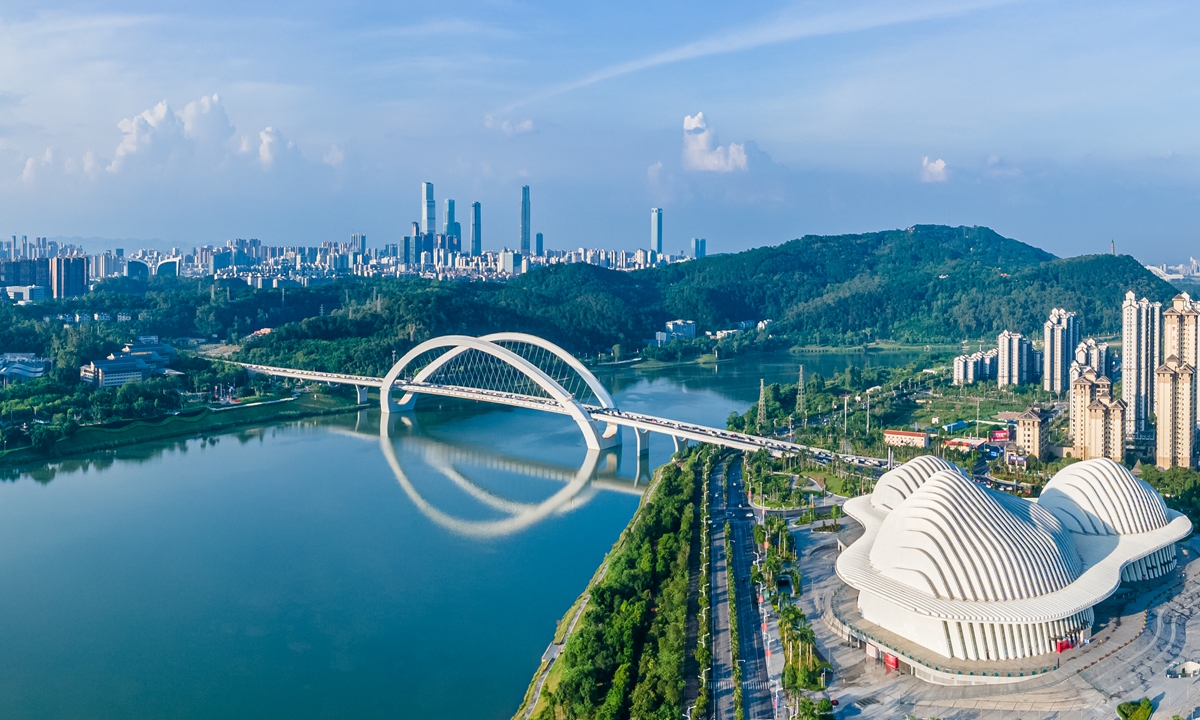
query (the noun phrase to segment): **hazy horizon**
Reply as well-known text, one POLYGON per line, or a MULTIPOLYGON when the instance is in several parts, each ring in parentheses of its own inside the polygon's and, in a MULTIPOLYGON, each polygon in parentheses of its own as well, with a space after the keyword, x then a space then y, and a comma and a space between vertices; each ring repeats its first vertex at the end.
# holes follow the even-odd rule
POLYGON ((13 3, 0 21, 0 55, 9 71, 0 85, 0 235, 154 239, 139 242, 187 247, 252 236, 271 244, 315 244, 365 232, 372 243, 398 240, 418 216, 420 181, 435 183, 440 224, 446 198, 483 204, 484 248, 516 244, 521 185, 531 185, 534 232, 544 232, 547 248, 646 246, 650 207, 664 207, 665 249, 679 253, 693 237, 706 237, 710 253, 732 252, 810 234, 857 233, 920 224, 981 225, 1062 256, 1135 249, 1143 263, 1186 262, 1200 195, 1200 138, 1194 130, 1200 102, 1192 78, 1200 60, 1193 34, 1200 8, 1186 3, 1047 2, 773 3, 751 13, 739 6, 629 3, 586 8, 550 3, 426 2, 362 5, 190 3, 170 7, 131 0, 97 5, 71 2, 13 3))

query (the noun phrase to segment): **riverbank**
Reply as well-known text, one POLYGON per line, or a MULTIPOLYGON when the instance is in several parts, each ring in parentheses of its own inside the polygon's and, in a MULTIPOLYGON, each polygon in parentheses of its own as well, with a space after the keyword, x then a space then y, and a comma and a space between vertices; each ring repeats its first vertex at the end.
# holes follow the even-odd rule
POLYGON ((99 425, 83 426, 69 438, 58 440, 48 452, 25 447, 0 452, 0 465, 11 466, 132 445, 145 442, 220 431, 240 426, 301 418, 310 416, 345 412, 358 406, 353 401, 328 393, 305 393, 294 398, 211 409, 205 408, 195 411, 152 418, 120 421, 99 425))
MULTIPOLYGON (((735 354, 719 356, 712 352, 685 359, 675 360, 658 360, 646 358, 623 361, 619 364, 634 364, 640 370, 658 370, 676 367, 713 365, 722 362, 735 362, 779 354, 785 354, 791 357, 800 357, 816 355, 859 355, 866 356, 891 353, 955 353, 960 351, 960 346, 955 344, 911 344, 887 342, 876 342, 864 345, 848 346, 806 346, 750 348, 744 348, 735 354)), ((593 366, 597 368, 610 367, 619 363, 604 363, 593 366)))
MULTIPOLYGON (((673 717, 682 713, 681 698, 663 689, 683 682, 690 560, 698 534, 693 532, 700 489, 698 474, 704 450, 691 450, 685 458, 677 458, 659 468, 640 505, 585 590, 563 618, 513 720, 557 718, 557 703, 594 704, 591 687, 605 687, 603 705, 610 714, 633 703, 633 712, 648 717, 656 708, 673 717), (615 636, 603 628, 628 627, 629 631, 615 636), (561 697, 560 683, 567 683, 566 700, 561 697), (636 637, 645 637, 641 646, 631 643, 636 637)), ((585 716, 598 707, 580 708, 585 716)))

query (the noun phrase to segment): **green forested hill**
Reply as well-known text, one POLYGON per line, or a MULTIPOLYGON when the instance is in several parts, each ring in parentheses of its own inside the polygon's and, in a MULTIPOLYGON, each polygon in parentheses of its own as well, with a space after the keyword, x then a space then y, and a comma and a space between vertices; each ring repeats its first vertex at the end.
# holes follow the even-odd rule
POLYGON ((793 344, 854 344, 880 339, 907 342, 954 342, 967 338, 991 338, 1005 328, 1037 336, 1051 308, 1062 307, 1079 313, 1084 334, 1119 332, 1121 302, 1126 289, 1166 302, 1176 291, 1149 273, 1133 257, 1102 255, 1062 259, 984 228, 917 226, 909 229, 845 236, 808 236, 780 245, 626 274, 583 264, 550 266, 505 283, 434 283, 420 280, 360 282, 345 293, 348 303, 332 315, 283 326, 269 336, 254 341, 244 357, 256 361, 378 372, 394 350, 401 352, 425 337, 450 332, 478 334, 504 329, 537 333, 581 354, 621 344, 627 351, 642 345, 667 319, 696 319, 702 331, 729 328, 736 321, 772 318, 771 334, 793 344))
POLYGON ((695 318, 708 328, 739 320, 771 318, 777 322, 772 331, 803 343, 858 342, 868 339, 891 339, 910 342, 951 341, 991 335, 1007 328, 1028 333, 1038 331, 1053 306, 1079 312, 1085 333, 1117 332, 1120 325, 1120 302, 1127 288, 1160 300, 1169 299, 1176 290, 1147 271, 1133 257, 1101 255, 1062 259, 982 227, 916 226, 908 229, 845 236, 809 236, 776 246, 643 272, 658 286, 667 314, 695 318))

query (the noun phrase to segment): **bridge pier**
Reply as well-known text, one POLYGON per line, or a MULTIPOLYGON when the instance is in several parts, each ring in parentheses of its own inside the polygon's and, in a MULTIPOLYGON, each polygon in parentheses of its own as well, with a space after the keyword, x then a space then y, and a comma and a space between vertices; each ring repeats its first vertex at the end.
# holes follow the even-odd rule
POLYGON ((380 389, 380 398, 381 412, 385 414, 407 411, 414 409, 416 397, 414 393, 405 393, 399 402, 394 399, 392 391, 386 386, 380 389))
POLYGON ((634 428, 636 440, 637 453, 639 457, 649 454, 650 438, 650 431, 634 428))
POLYGON ((676 436, 672 436, 674 443, 675 452, 677 453, 684 449, 688 447, 689 442, 687 438, 676 436))
POLYGON ((357 403, 360 405, 366 404, 368 401, 368 392, 369 388, 366 386, 355 386, 357 393, 357 403))

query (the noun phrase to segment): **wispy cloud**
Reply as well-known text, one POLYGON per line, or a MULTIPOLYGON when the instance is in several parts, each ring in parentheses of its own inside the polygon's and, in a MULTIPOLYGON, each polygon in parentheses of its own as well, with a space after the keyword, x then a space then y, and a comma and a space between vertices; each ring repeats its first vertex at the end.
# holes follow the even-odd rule
POLYGON ((376 28, 363 33, 364 36, 379 37, 397 37, 416 38, 440 36, 480 36, 510 39, 517 35, 510 30, 492 25, 456 18, 444 18, 442 19, 433 19, 417 24, 376 28))
POLYGON ((711 56, 738 52, 801 39, 858 32, 888 26, 960 16, 999 6, 1013 4, 1023 0, 978 0, 974 2, 948 2, 943 0, 910 7, 897 7, 892 4, 871 4, 844 11, 801 18, 775 17, 755 25, 713 36, 641 58, 612 65, 578 79, 557 85, 513 103, 500 112, 505 113, 519 107, 608 80, 665 65, 711 56))
POLYGON ((507 135, 520 134, 530 132, 534 129, 532 118, 519 121, 501 120, 496 118, 491 115, 486 115, 484 121, 484 126, 489 129, 497 130, 507 135))

